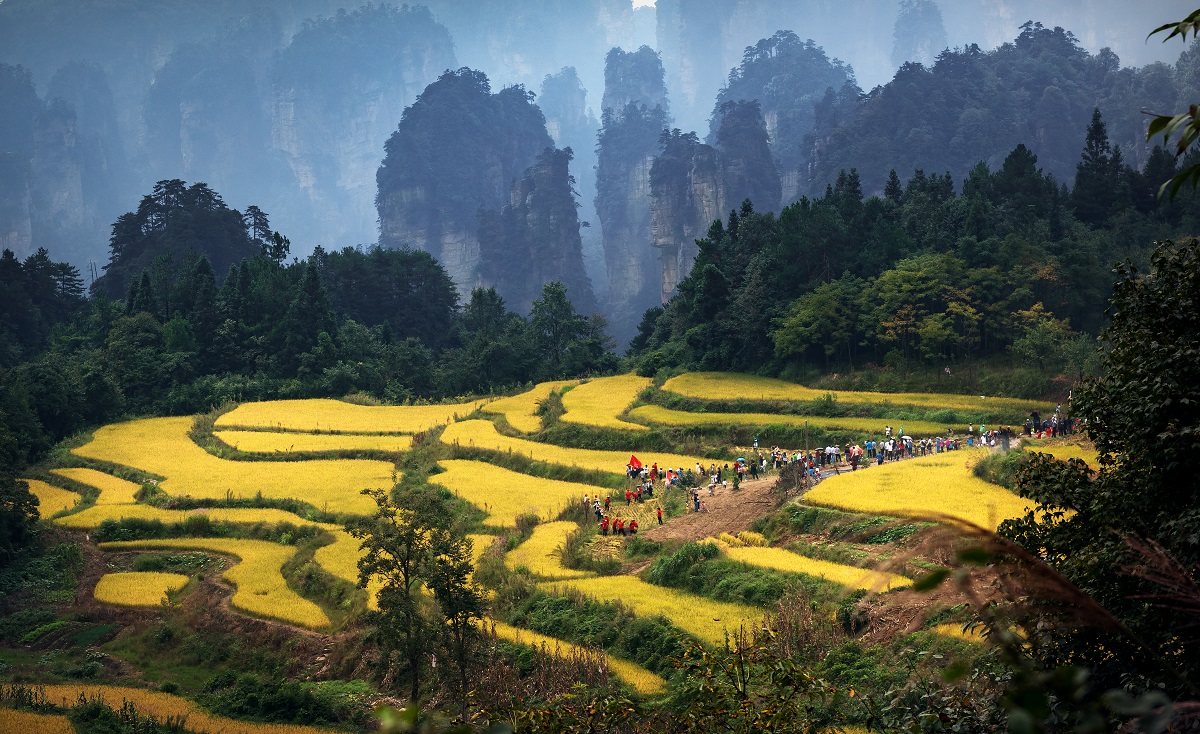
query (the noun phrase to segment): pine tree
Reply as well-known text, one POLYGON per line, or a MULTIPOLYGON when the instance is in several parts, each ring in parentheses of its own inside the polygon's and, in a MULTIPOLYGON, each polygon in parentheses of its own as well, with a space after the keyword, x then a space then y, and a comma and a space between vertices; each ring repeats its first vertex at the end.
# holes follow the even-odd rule
POLYGON ((1084 150, 1077 166, 1072 202, 1077 219, 1094 226, 1102 223, 1111 210, 1116 198, 1119 157, 1114 160, 1113 152, 1100 110, 1095 108, 1087 132, 1084 150))

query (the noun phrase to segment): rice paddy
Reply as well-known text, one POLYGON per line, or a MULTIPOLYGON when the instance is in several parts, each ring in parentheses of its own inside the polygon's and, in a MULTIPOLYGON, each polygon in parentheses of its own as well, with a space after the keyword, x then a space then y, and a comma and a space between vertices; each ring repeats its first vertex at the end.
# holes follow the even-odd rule
POLYGON ((209 538, 179 538, 112 542, 100 544, 106 550, 161 549, 202 550, 234 556, 241 561, 225 571, 222 577, 237 587, 230 601, 233 606, 254 615, 276 619, 312 629, 324 628, 330 626, 330 620, 318 605, 300 596, 289 588, 280 570, 297 549, 293 547, 257 540, 209 538))
POLYGON ((369 514, 375 503, 360 493, 363 488, 389 487, 394 484, 394 465, 387 462, 358 459, 322 460, 286 462, 240 462, 221 459, 205 452, 188 437, 193 422, 189 416, 145 419, 110 425, 97 430, 92 441, 71 451, 77 455, 123 465, 166 477, 159 486, 170 495, 212 499, 245 498, 260 494, 268 498, 289 498, 304 501, 323 511, 369 514))
POLYGON ((461 460, 444 460, 438 463, 447 470, 433 476, 429 480, 444 487, 488 513, 487 525, 495 527, 514 527, 517 515, 531 513, 547 521, 570 503, 581 501, 584 493, 593 494, 600 490, 591 486, 556 480, 533 477, 479 461, 461 460))
POLYGON ((101 602, 120 606, 153 607, 159 606, 171 593, 183 589, 189 581, 189 577, 181 574, 154 572, 127 572, 106 574, 101 577, 94 590, 94 597, 101 602))
POLYGON ((387 433, 415 434, 452 421, 475 411, 484 402, 425 406, 364 406, 331 399, 300 399, 245 403, 219 417, 215 424, 217 428, 253 428, 283 431, 380 434, 387 433))
POLYGON ((828 477, 804 495, 804 502, 857 512, 908 517, 927 517, 947 515, 993 530, 1005 519, 1024 516, 1031 503, 999 486, 975 477, 970 469, 973 463, 987 453, 987 449, 953 451, 905 460, 854 472, 844 472, 836 476, 828 477))
POLYGON ((56 514, 73 508, 81 498, 78 494, 54 486, 40 480, 32 479, 21 479, 20 481, 26 482, 31 492, 38 500, 39 515, 43 519, 47 519, 56 514))
POLYGON ((144 504, 96 505, 56 519, 55 523, 65 527, 92 529, 97 527, 106 520, 118 521, 128 519, 158 521, 168 524, 185 522, 189 517, 206 516, 210 521, 250 525, 261 523, 272 525, 282 523, 289 523, 297 525, 325 525, 308 521, 290 512, 273 508, 207 508, 192 510, 172 510, 144 504))
POLYGON ((618 416, 630 406, 641 392, 651 385, 652 379, 630 374, 592 379, 583 383, 564 393, 562 400, 565 412, 560 419, 565 422, 619 430, 646 431, 646 426, 621 420, 618 416))
POLYGON ((0 734, 75 734, 76 730, 65 715, 53 714, 44 714, 0 708, 0 734))
POLYGON ((664 615, 674 624, 707 644, 716 645, 723 644, 726 631, 736 631, 743 625, 749 626, 760 621, 764 615, 763 610, 739 604, 716 601, 670 588, 653 585, 633 576, 600 576, 541 583, 541 587, 551 591, 573 589, 587 596, 604 601, 619 601, 640 616, 664 615))
POLYGON ((1053 445, 1031 447, 1029 452, 1038 452, 1047 454, 1062 462, 1071 459, 1078 459, 1084 461, 1091 469, 1099 469, 1098 452, 1094 449, 1087 449, 1077 444, 1057 444, 1053 445))
POLYGON ((930 393, 893 393, 819 390, 776 379, 736 373, 696 372, 673 377, 664 384, 662 390, 697 399, 726 401, 740 400, 799 402, 821 400, 828 394, 833 394, 839 402, 848 404, 901 405, 918 406, 935 409, 952 409, 965 411, 1027 415, 1032 411, 1046 408, 1044 404, 1034 401, 995 397, 930 393))
MULTIPOLYGON (((161 721, 170 717, 178 719, 186 718, 186 727, 188 731, 206 734, 329 734, 329 730, 297 725, 250 723, 211 714, 197 704, 180 696, 139 688, 98 685, 55 684, 36 687, 44 694, 47 702, 67 708, 74 706, 82 695, 92 698, 102 698, 108 706, 119 709, 124 701, 128 701, 136 707, 139 713, 153 716, 161 721)), ((43 731, 40 729, 26 729, 21 734, 43 731)), ((0 720, 4 719, 10 712, 6 711, 0 720)))
MULTIPOLYGON (((503 435, 499 433, 491 421, 472 420, 449 424, 440 438, 444 443, 471 446, 482 449, 520 454, 537 461, 566 466, 623 474, 630 458, 631 452, 566 448, 503 435)), ((706 458, 648 451, 644 452, 638 451, 637 458, 647 466, 657 463, 661 467, 691 467, 700 462, 707 465, 712 461, 706 458)))
POLYGON ((780 548, 762 547, 731 547, 724 551, 726 556, 733 560, 749 565, 786 572, 802 574, 823 579, 850 588, 874 591, 887 591, 912 584, 912 580, 900 575, 860 568, 806 557, 780 548))
POLYGON ((51 470, 51 473, 100 490, 100 494, 96 500, 97 505, 129 504, 136 502, 135 494, 141 489, 141 485, 125 480, 103 472, 88 468, 64 468, 51 470))
MULTIPOLYGON (((585 651, 579 646, 528 630, 517 628, 496 620, 488 620, 485 624, 499 638, 538 649, 552 655, 576 655, 585 651)), ((642 695, 654 695, 664 692, 666 688, 666 681, 659 676, 633 663, 610 655, 604 654, 610 672, 642 695)))
POLYGON ((985 644, 988 640, 979 629, 973 628, 964 629, 964 626, 960 623, 945 623, 934 626, 930 631, 940 635, 957 639, 976 644, 985 644))
POLYGON ((232 448, 246 453, 283 454, 374 450, 388 452, 402 452, 411 449, 412 436, 404 435, 309 434, 305 433, 258 431, 239 431, 229 430, 213 432, 215 437, 232 448))
MULTIPOLYGON (((331 528, 330 531, 334 538, 334 542, 317 549, 314 554, 314 561, 325 570, 331 574, 348 582, 353 585, 357 585, 359 576, 358 563, 362 555, 360 547, 361 541, 340 528, 331 528)), ((368 609, 378 610, 377 595, 382 584, 376 579, 371 579, 366 588, 368 609)))
POLYGON ((505 563, 511 569, 526 567, 535 575, 548 579, 582 578, 595 575, 590 572, 567 568, 562 565, 560 551, 568 534, 579 529, 575 522, 562 521, 537 525, 530 538, 505 556, 505 563))
POLYGON ((708 425, 781 426, 803 427, 807 424, 816 427, 827 429, 842 429, 882 435, 886 426, 903 427, 906 433, 920 437, 945 435, 947 425, 928 421, 849 417, 825 417, 759 413, 718 413, 677 411, 654 405, 644 405, 630 411, 630 416, 648 423, 675 427, 708 425))
POLYGON ((482 406, 481 411, 491 414, 503 415, 510 426, 523 433, 533 433, 542 429, 542 421, 537 412, 540 404, 546 400, 552 392, 560 391, 565 386, 578 384, 577 380, 541 382, 530 390, 515 396, 500 398, 482 406))

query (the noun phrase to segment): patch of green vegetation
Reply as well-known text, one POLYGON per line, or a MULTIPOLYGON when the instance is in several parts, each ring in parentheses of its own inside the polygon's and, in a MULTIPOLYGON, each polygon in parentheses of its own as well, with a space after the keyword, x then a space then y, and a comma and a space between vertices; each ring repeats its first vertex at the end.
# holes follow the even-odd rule
POLYGON ((32 643, 49 633, 62 629, 70 625, 70 622, 63 620, 57 620, 40 626, 22 635, 19 642, 26 644, 32 643))
POLYGON ((30 603, 64 603, 73 600, 78 583, 77 578, 83 569, 83 555, 75 544, 65 543, 44 548, 36 547, 21 554, 12 562, 0 569, 0 598, 22 595, 30 603))
POLYGON ((687 543, 672 553, 658 558, 645 573, 646 580, 657 585, 675 588, 719 601, 735 602, 764 607, 778 602, 787 591, 800 590, 808 597, 824 600, 834 598, 840 590, 834 585, 814 577, 753 567, 723 558, 715 544, 687 543))
POLYGON ((90 626, 71 637, 71 641, 73 645, 84 647, 96 645, 103 639, 114 632, 120 629, 119 625, 111 623, 90 626))
POLYGON ((1015 490, 1015 478, 1017 473, 1028 461, 1028 455, 1019 447, 1006 452, 988 454, 975 464, 973 472, 976 477, 1011 490, 1015 490))
POLYGON ((216 714, 244 720, 289 724, 329 725, 350 723, 358 726, 366 722, 370 710, 357 700, 362 693, 369 692, 369 688, 352 684, 326 685, 300 682, 250 673, 239 674, 232 671, 224 671, 211 678, 205 685, 197 701, 216 714))

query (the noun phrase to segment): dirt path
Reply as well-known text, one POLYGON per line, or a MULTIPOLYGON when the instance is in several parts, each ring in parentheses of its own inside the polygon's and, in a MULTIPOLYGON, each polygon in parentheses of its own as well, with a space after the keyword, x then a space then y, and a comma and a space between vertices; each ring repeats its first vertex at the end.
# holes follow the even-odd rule
POLYGON ((775 506, 776 500, 771 491, 777 478, 769 477, 756 480, 748 480, 741 483, 739 491, 735 492, 731 489, 717 489, 713 496, 709 496, 703 487, 700 492, 702 501, 706 503, 708 511, 699 513, 689 511, 686 515, 666 520, 663 526, 654 526, 641 533, 648 539, 658 541, 673 539, 692 541, 726 532, 735 533, 747 529, 754 520, 769 513, 775 506))

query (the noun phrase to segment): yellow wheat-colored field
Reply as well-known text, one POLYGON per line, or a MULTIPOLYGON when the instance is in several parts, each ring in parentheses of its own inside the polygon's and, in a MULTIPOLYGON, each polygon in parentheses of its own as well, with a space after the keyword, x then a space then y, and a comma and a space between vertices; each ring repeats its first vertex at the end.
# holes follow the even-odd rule
POLYGON ((295 498, 327 511, 369 515, 376 503, 359 493, 363 488, 392 487, 394 466, 388 462, 356 459, 283 462, 225 461, 206 452, 187 437, 193 421, 187 417, 145 419, 105 426, 96 431, 91 442, 72 450, 77 455, 132 467, 167 477, 159 486, 169 494, 221 500, 230 495, 241 498, 252 497, 259 493, 268 498, 295 498))
POLYGON ((95 488, 101 490, 95 504, 100 505, 128 504, 136 502, 135 496, 142 486, 106 473, 88 468, 62 468, 51 470, 52 473, 95 488))
POLYGON ((630 416, 653 424, 671 426, 726 425, 741 425, 761 427, 777 425, 803 427, 806 423, 814 427, 829 429, 842 429, 882 435, 886 426, 891 426, 896 429, 903 427, 907 434, 920 437, 944 435, 948 425, 926 421, 846 417, 810 417, 782 414, 750 413, 707 413, 676 411, 656 405, 638 406, 630 412, 630 416))
POLYGON ((751 531, 742 531, 737 534, 738 539, 742 541, 745 545, 759 547, 764 547, 770 545, 764 535, 751 531))
POLYGON ((639 615, 646 616, 663 615, 680 628, 694 635, 703 642, 714 645, 722 644, 726 630, 735 631, 741 626, 756 624, 764 615, 763 610, 739 604, 715 601, 692 594, 647 583, 636 577, 623 575, 561 580, 539 584, 547 590, 574 589, 587 596, 604 601, 619 601, 639 615))
POLYGON ((498 527, 513 527, 517 516, 526 513, 535 514, 547 521, 569 504, 581 502, 584 494, 594 495, 601 490, 592 486, 529 476, 479 461, 461 460, 444 460, 438 463, 447 471, 431 476, 430 481, 445 487, 488 513, 487 525, 498 527))
POLYGON ((1077 444, 1057 444, 1055 445, 1033 447, 1028 450, 1032 452, 1038 452, 1048 454, 1061 461, 1066 461, 1070 459, 1079 459, 1083 461, 1092 469, 1099 469, 1098 451, 1094 449, 1086 449, 1077 444))
POLYGON ((178 591, 188 584, 189 577, 183 574, 155 572, 125 572, 105 574, 101 577, 94 590, 94 596, 98 601, 109 604, 124 606, 158 607, 169 593, 178 591))
POLYGON ((76 730, 65 715, 53 714, 44 714, 0 708, 0 734, 75 734, 76 730))
POLYGON ((40 480, 32 479, 20 479, 28 484, 31 493, 37 498, 39 507, 39 514, 42 519, 47 519, 59 512, 71 509, 80 501, 80 495, 54 486, 40 480))
POLYGON ((374 450, 390 452, 404 452, 411 448, 412 436, 403 435, 314 434, 290 432, 252 431, 229 431, 214 431, 214 436, 229 446, 246 453, 282 454, 316 452, 374 450))
MULTIPOLYGON (((490 421, 473 420, 455 423, 448 426, 441 436, 442 442, 502 452, 516 453, 543 462, 566 466, 623 474, 629 461, 631 452, 565 448, 502 435, 490 421)), ((700 461, 706 466, 712 461, 706 458, 646 451, 633 452, 647 466, 657 463, 659 467, 690 468, 700 461)))
POLYGON ((364 406, 331 399, 300 399, 267 401, 243 404, 219 417, 214 424, 219 428, 262 428, 285 431, 360 433, 418 433, 474 412, 484 402, 426 406, 364 406))
MULTIPOLYGON (((497 637, 541 650, 549 654, 560 656, 578 654, 584 650, 579 646, 532 631, 514 627, 503 622, 488 619, 483 625, 494 631, 497 637)), ((666 688, 666 681, 659 676, 631 662, 603 653, 611 674, 629 685, 641 695, 654 695, 664 692, 666 688)))
POLYGON ((853 511, 898 516, 932 516, 944 514, 994 530, 1002 520, 1023 516, 1032 503, 1001 487, 975 477, 971 470, 973 463, 986 454, 987 449, 953 451, 891 463, 827 478, 803 496, 805 502, 853 511))
POLYGON ((931 631, 937 634, 977 644, 983 644, 987 642, 987 638, 983 634, 980 629, 976 628, 965 629, 961 623, 944 623, 931 628, 931 631))
POLYGON ((577 380, 541 382, 530 390, 515 396, 500 398, 482 406, 481 411, 491 414, 503 415, 510 426, 524 433, 538 432, 542 427, 541 418, 537 414, 539 404, 546 400, 551 392, 556 392, 568 385, 578 384, 577 380))
POLYGON ((67 527, 86 529, 96 528, 105 520, 119 521, 126 519, 157 520, 166 524, 183 522, 190 517, 203 515, 215 522, 225 522, 245 525, 290 523, 296 525, 316 525, 325 528, 325 524, 309 521, 287 511, 271 508, 207 508, 183 511, 159 508, 144 504, 129 504, 125 505, 97 505, 56 519, 54 523, 67 527))
POLYGON ((565 422, 622 430, 643 431, 647 430, 645 426, 621 420, 617 417, 632 404, 640 393, 652 383, 651 379, 630 374, 593 379, 565 392, 562 399, 565 412, 560 419, 565 422))
POLYGON ((511 569, 526 567, 535 575, 549 579, 582 578, 595 575, 589 572, 562 566, 560 551, 563 546, 567 535, 578 530, 578 525, 568 520, 537 525, 530 538, 505 556, 505 564, 511 569))
MULTIPOLYGON (((330 734, 329 730, 312 727, 295 725, 249 723, 211 714, 195 703, 180 696, 137 688, 100 685, 56 685, 34 686, 43 691, 48 702, 66 708, 74 706, 82 693, 89 698, 101 697, 109 707, 120 709, 123 701, 131 702, 140 713, 152 715, 161 721, 169 717, 181 718, 186 717, 186 730, 207 734, 330 734)), ((41 732, 36 729, 24 732, 41 732)))
POLYGON ((203 550, 235 556, 241 561, 224 572, 223 577, 238 588, 231 599, 232 605, 254 615, 272 618, 313 629, 328 627, 331 622, 318 605, 298 595, 288 587, 281 573, 282 566, 295 552, 296 548, 258 540, 203 538, 166 539, 110 542, 101 544, 101 548, 108 550, 141 549, 170 549, 203 550))
POLYGON ((854 567, 806 557, 779 548, 763 547, 731 547, 724 552, 730 559, 749 565, 816 577, 851 588, 879 591, 886 591, 912 584, 911 579, 895 574, 854 567))
POLYGON ((698 399, 713 400, 811 401, 820 399, 832 392, 841 403, 853 403, 907 405, 969 411, 1005 412, 1015 415, 1025 415, 1034 410, 1043 410, 1047 406, 1040 402, 1008 398, 928 393, 893 393, 819 390, 775 379, 735 373, 697 372, 678 376, 667 381, 662 388, 666 391, 698 399))

